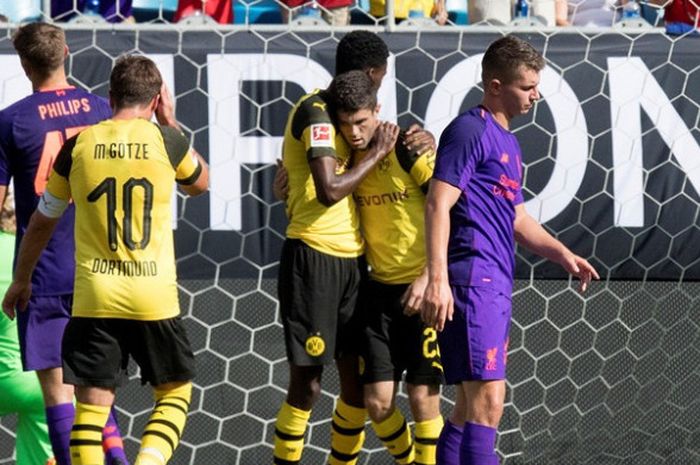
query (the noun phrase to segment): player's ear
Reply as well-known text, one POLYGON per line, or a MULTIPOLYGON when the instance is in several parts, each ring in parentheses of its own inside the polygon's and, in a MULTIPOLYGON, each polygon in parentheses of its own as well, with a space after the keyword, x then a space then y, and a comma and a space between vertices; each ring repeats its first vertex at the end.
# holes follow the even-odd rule
POLYGON ((381 108, 381 104, 379 103, 377 103, 374 110, 375 115, 378 115, 380 112, 381 108))
POLYGON ((150 103, 150 110, 152 111, 156 111, 160 102, 160 94, 156 94, 153 98, 150 103))
POLYGON ((69 49, 67 45, 68 44, 64 45, 64 58, 67 58, 69 54, 69 49))
POLYGON ((496 78, 492 78, 494 79, 489 80, 487 85, 485 89, 489 93, 493 95, 499 95, 501 92, 502 84, 500 80, 496 78))

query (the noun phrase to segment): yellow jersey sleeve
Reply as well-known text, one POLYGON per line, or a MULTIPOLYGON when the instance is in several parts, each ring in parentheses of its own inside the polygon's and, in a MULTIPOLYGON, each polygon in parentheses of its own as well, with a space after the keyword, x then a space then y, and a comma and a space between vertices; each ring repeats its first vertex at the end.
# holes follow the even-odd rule
POLYGON ((291 124, 291 135, 302 142, 306 151, 306 156, 309 161, 315 158, 326 156, 331 156, 337 158, 336 147, 336 129, 329 115, 327 105, 319 93, 312 95, 304 101, 300 103, 294 114, 291 124))
POLYGON ((342 174, 350 164, 351 156, 348 145, 336 132, 328 113, 323 91, 316 91, 305 96, 298 102, 290 113, 285 128, 283 148, 283 162, 288 174, 289 193, 286 204, 289 223, 286 232, 287 237, 303 240, 309 246, 323 253, 338 257, 357 257, 363 253, 364 243, 359 232, 359 221, 355 204, 349 195, 328 208, 318 201, 314 180, 311 171, 310 161, 319 157, 330 156, 336 160, 336 174, 342 174))
POLYGON ((184 185, 190 185, 197 181, 202 169, 194 153, 190 148, 189 142, 185 136, 174 128, 168 127, 159 127, 167 154, 171 164, 176 172, 176 183, 184 185))

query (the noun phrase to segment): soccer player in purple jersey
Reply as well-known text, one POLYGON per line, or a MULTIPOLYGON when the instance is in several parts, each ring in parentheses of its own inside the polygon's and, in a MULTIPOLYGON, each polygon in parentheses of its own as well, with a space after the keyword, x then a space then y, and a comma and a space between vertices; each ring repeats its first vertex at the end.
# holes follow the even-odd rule
MULTIPOLYGON (((109 103, 104 99, 72 86, 67 81, 64 64, 68 51, 64 33, 59 27, 42 23, 33 23, 21 27, 14 36, 13 42, 23 68, 33 87, 33 93, 0 112, 0 198, 4 198, 10 179, 14 181, 17 227, 16 251, 45 186, 55 158, 64 141, 87 127, 112 116, 109 103)), ((75 247, 73 232, 74 214, 72 205, 58 225, 49 245, 42 255, 32 278, 33 294, 26 311, 18 312, 18 329, 23 366, 25 370, 36 370, 43 391, 50 441, 58 465, 70 465, 69 438, 74 416, 73 386, 63 383, 61 344, 64 329, 70 317, 75 267, 74 257, 75 247)), ((113 413, 103 431, 103 445, 107 453, 107 465, 127 463, 118 428, 113 413)), ((10 309, 8 316, 13 319, 16 313, 10 309)))
POLYGON ((508 36, 491 43, 481 63, 484 94, 482 104, 456 117, 442 134, 426 206, 426 234, 429 280, 424 297, 422 313, 425 322, 438 330, 443 365, 447 383, 458 385, 453 413, 443 429, 438 443, 437 462, 444 465, 496 465, 495 440, 505 398, 505 374, 514 272, 515 241, 526 248, 561 265, 566 271, 581 280, 580 291, 584 292, 591 279, 599 279, 595 269, 584 259, 576 255, 542 228, 525 210, 521 190, 522 179, 521 152, 516 138, 509 130, 510 119, 529 111, 539 97, 538 86, 544 59, 529 43, 512 36, 508 36))

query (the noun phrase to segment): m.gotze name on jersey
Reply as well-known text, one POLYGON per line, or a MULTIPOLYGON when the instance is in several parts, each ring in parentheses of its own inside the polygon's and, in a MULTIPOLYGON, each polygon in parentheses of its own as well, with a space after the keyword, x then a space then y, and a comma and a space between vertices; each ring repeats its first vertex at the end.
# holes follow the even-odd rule
POLYGON ((114 142, 116 143, 104 144, 96 144, 94 150, 94 159, 123 159, 148 160, 149 158, 148 143, 124 143, 114 142))

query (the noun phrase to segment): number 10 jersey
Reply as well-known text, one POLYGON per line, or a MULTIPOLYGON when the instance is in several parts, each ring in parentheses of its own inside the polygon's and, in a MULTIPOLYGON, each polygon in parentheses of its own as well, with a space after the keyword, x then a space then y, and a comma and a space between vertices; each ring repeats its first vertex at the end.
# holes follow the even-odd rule
POLYGON ((202 169, 190 151, 188 139, 170 127, 161 127, 141 118, 126 120, 107 120, 89 128, 67 141, 59 153, 46 189, 53 196, 66 200, 71 198, 75 204, 76 271, 73 316, 82 317, 121 318, 137 320, 161 320, 179 315, 171 216, 171 200, 175 182, 189 184, 195 182, 202 169))

